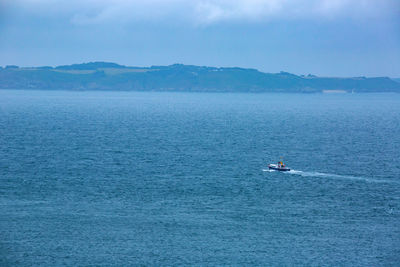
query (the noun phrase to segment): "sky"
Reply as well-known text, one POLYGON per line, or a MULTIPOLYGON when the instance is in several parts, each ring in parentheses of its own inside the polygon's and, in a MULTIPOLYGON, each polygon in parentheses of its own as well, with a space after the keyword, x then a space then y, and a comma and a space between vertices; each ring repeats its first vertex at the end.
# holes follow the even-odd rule
POLYGON ((264 72, 275 72, 285 71, 297 74, 340 77, 361 76, 379 76, 400 77, 400 0, 142 0, 0 0, 0 66, 10 65, 29 66, 53 66, 96 61, 106 61, 132 66, 168 65, 176 63, 205 66, 254 68, 264 72))

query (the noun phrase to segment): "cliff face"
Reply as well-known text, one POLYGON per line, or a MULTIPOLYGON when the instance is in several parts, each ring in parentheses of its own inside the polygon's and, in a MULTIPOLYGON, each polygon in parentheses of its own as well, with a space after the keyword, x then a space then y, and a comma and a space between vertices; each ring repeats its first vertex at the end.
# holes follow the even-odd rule
POLYGON ((348 92, 400 92, 400 83, 386 77, 368 78, 363 77, 349 78, 334 78, 318 77, 310 75, 306 76, 299 76, 284 72, 274 74, 260 72, 254 69, 232 68, 219 68, 182 65, 178 64, 167 66, 154 66, 146 68, 122 66, 114 63, 98 62, 55 67, 19 68, 15 65, 0 69, 0 89, 34 89, 57 90, 126 90, 149 91, 185 91, 208 92, 271 92, 310 93, 321 92, 325 90, 340 90, 348 92))

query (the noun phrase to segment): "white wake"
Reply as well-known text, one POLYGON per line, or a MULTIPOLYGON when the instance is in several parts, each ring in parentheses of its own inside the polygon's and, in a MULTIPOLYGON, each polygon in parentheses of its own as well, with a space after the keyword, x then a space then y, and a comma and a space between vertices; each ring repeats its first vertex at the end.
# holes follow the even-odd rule
MULTIPOLYGON (((396 183, 396 181, 387 180, 383 179, 376 179, 372 178, 362 177, 347 175, 342 175, 326 173, 318 172, 307 171, 293 170, 289 170, 291 171, 281 172, 281 173, 285 174, 298 175, 304 177, 314 177, 323 178, 338 179, 342 179, 360 181, 374 183, 396 183)), ((275 170, 267 169, 263 169, 264 172, 276 172, 275 170)))

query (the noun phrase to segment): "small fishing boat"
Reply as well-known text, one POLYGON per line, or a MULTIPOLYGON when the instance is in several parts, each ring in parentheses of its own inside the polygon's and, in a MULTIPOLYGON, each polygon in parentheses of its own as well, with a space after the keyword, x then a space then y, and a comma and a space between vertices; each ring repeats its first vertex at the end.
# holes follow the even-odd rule
POLYGON ((290 168, 287 168, 285 164, 282 162, 284 161, 280 161, 276 164, 269 164, 268 167, 270 169, 280 171, 290 171, 290 168))

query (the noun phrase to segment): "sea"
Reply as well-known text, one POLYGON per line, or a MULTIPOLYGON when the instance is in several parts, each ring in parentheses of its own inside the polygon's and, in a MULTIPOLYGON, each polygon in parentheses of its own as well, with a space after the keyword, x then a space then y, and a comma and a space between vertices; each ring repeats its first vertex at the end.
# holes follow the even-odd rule
POLYGON ((220 93, 57 91, 0 90, 0 266, 299 266, 400 266, 400 94, 268 94, 220 93), (282 160, 292 170, 288 172, 270 171, 267 165, 282 160))

